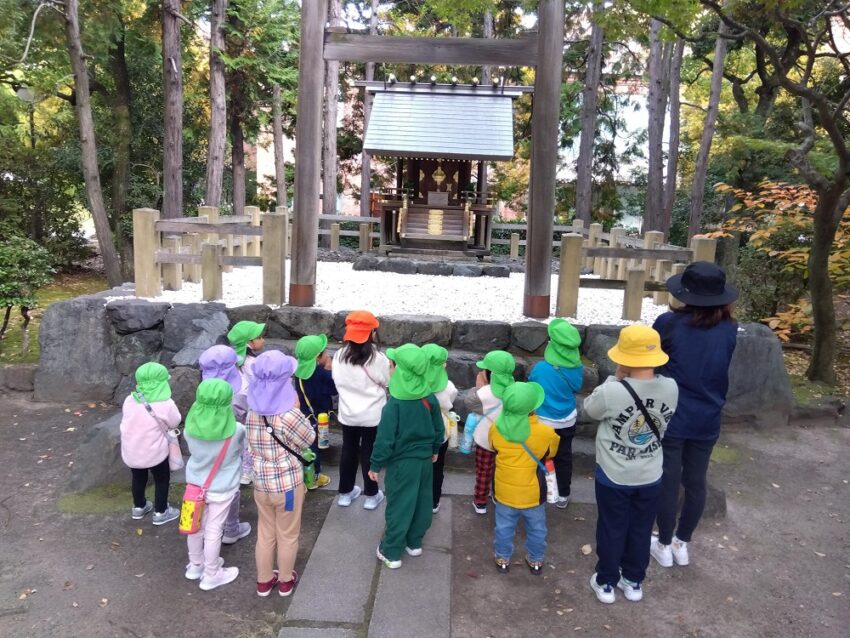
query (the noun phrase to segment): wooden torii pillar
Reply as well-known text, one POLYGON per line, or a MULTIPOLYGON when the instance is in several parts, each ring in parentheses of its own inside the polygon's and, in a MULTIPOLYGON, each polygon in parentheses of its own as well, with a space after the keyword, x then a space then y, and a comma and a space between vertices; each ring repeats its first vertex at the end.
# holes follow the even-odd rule
POLYGON ((289 304, 299 306, 314 306, 318 235, 319 187, 321 156, 321 121, 323 101, 324 60, 388 63, 509 66, 532 66, 537 68, 532 119, 532 136, 529 223, 526 251, 526 271, 523 310, 526 315, 542 319, 550 315, 551 245, 553 227, 564 34, 564 0, 540 0, 538 12, 538 34, 516 39, 398 37, 327 32, 323 35, 327 11, 327 0, 301 2, 301 42, 297 107, 294 210, 295 232, 293 237, 289 304))

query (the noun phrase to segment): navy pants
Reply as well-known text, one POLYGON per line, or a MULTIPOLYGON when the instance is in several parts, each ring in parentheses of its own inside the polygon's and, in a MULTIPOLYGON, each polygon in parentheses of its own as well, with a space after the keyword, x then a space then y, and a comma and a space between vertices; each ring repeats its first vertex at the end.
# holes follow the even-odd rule
POLYGON ((168 494, 170 482, 170 469, 168 455, 164 460, 155 466, 147 469, 131 468, 131 490, 134 507, 144 508, 146 501, 145 491, 148 481, 148 472, 153 476, 155 486, 154 491, 154 512, 159 513, 165 512, 168 506, 168 494))
POLYGON ((448 441, 445 441, 439 449, 437 461, 433 463, 433 485, 432 490, 433 508, 436 508, 440 503, 442 492, 442 487, 444 479, 444 467, 448 446, 448 441))
POLYGON ((622 576, 631 581, 639 583, 643 581, 649 560, 650 537, 661 489, 661 484, 637 487, 608 487, 597 480, 595 486, 598 514, 596 534, 598 560, 596 566, 598 584, 616 586, 622 571, 622 576))
POLYGON ((321 473, 321 456, 319 446, 318 424, 311 420, 311 424, 313 428, 316 435, 313 442, 310 447, 311 451, 316 455, 313 465, 316 477, 321 473))
POLYGON ((657 519, 660 543, 669 545, 675 532, 676 538, 689 543, 701 517, 706 503, 706 480, 710 457, 717 439, 711 440, 683 439, 665 436, 662 442, 663 448, 663 473, 661 495, 659 501, 657 519), (684 487, 684 502, 676 528, 676 519, 680 484, 684 487))
POLYGON ((552 461, 555 467, 559 496, 564 497, 570 496, 571 490, 572 460, 572 445, 576 427, 555 429, 560 439, 558 450, 552 461))

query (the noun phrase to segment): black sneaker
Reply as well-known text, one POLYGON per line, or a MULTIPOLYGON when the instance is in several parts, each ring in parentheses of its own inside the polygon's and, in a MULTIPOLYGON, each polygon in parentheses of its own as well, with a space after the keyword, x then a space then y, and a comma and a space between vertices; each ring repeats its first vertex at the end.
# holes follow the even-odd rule
POLYGON ((510 569, 510 560, 498 557, 495 557, 495 563, 497 570, 500 574, 507 574, 510 569))
POLYGON ((525 561, 530 571, 534 575, 541 575, 542 573, 544 564, 543 561, 531 561, 527 555, 525 561))

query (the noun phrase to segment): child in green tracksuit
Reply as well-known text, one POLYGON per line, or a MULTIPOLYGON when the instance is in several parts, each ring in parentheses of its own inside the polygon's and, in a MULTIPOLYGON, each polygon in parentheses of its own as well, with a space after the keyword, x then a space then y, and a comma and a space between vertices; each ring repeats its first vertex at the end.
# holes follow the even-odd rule
POLYGON ((386 350, 386 356, 396 364, 389 382, 390 398, 383 409, 371 458, 370 479, 377 480, 380 469, 387 468, 385 478, 387 502, 385 517, 385 532, 375 554, 390 570, 401 567, 401 555, 405 551, 411 556, 422 555, 422 540, 432 521, 432 499, 433 465, 444 439, 445 430, 438 402, 430 390, 426 378, 430 362, 425 352, 415 344, 406 344, 398 348, 386 350))

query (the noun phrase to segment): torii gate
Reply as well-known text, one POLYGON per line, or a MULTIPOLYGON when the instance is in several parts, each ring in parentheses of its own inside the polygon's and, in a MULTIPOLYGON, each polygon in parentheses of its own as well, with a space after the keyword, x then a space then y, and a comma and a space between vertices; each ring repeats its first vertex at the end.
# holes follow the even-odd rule
POLYGON ((564 0, 540 0, 538 11, 538 33, 516 39, 444 38, 400 37, 339 33, 337 28, 325 30, 328 0, 303 0, 301 4, 300 52, 296 126, 294 223, 289 300, 291 306, 314 306, 319 220, 319 191, 321 164, 324 60, 340 60, 377 63, 536 66, 532 116, 531 168, 523 313, 527 316, 544 319, 550 315, 551 245, 554 215, 564 31, 564 0))

